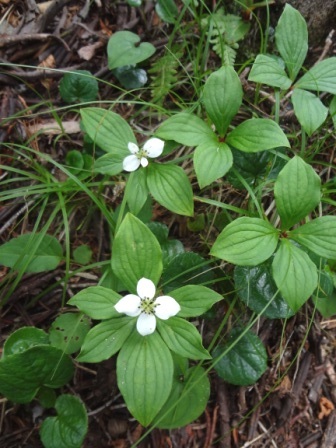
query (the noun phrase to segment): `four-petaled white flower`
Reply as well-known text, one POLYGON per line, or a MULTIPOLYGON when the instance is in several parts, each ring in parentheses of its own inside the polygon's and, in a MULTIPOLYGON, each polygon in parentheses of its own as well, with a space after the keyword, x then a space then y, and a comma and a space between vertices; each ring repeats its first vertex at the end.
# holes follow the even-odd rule
POLYGON ((150 138, 144 145, 141 150, 135 143, 131 142, 128 143, 128 148, 132 155, 127 156, 123 161, 123 170, 130 172, 135 171, 140 165, 144 167, 148 166, 148 157, 153 158, 160 156, 162 154, 164 146, 164 141, 157 138, 150 138))
POLYGON ((156 290, 154 283, 150 280, 142 277, 137 284, 137 295, 133 294, 129 294, 120 299, 114 307, 117 312, 126 314, 128 316, 134 317, 138 316, 136 327, 139 333, 143 336, 151 334, 155 331, 156 325, 156 317, 166 320, 175 315, 180 311, 180 306, 175 299, 169 296, 160 296, 155 299, 154 298, 156 290))

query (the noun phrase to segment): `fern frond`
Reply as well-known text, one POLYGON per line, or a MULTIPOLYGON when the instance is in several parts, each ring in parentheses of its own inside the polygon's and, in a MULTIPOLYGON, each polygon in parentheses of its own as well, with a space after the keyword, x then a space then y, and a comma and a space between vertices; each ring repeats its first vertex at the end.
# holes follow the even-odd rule
POLYGON ((178 80, 178 68, 180 64, 179 61, 182 56, 182 51, 175 52, 177 53, 168 52, 163 56, 156 61, 148 72, 151 76, 151 83, 150 85, 153 102, 161 106, 162 106, 164 101, 166 97, 172 89, 178 80))

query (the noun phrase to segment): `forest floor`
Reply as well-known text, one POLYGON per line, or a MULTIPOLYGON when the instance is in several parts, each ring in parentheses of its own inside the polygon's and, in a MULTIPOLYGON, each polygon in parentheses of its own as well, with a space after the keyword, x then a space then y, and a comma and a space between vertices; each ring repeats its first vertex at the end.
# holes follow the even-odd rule
MULTIPOLYGON (((323 319, 309 302, 299 313, 287 321, 259 318, 258 334, 267 348, 269 362, 267 371, 256 384, 246 387, 231 386, 220 379, 215 373, 211 374, 211 396, 206 410, 199 419, 183 428, 171 430, 154 429, 149 433, 131 417, 117 388, 114 358, 96 365, 78 366, 73 382, 63 390, 81 397, 89 412, 89 430, 83 447, 91 448, 138 446, 142 448, 208 448, 212 446, 226 448, 336 448, 336 372, 335 367, 336 345, 336 319, 323 319)), ((2 119, 11 118, 0 129, 0 147, 3 142, 28 142, 35 151, 47 153, 62 164, 68 150, 81 148, 84 135, 80 132, 78 113, 74 110, 59 110, 59 116, 66 125, 67 136, 44 129, 56 120, 50 109, 65 106, 59 94, 59 83, 65 71, 88 70, 96 77, 109 83, 100 84, 100 100, 120 98, 121 90, 112 86, 119 84, 108 68, 106 50, 108 38, 117 30, 130 30, 155 46, 159 57, 168 41, 172 25, 163 22, 155 12, 153 2, 146 2, 145 8, 131 8, 126 2, 100 1, 59 1, 55 10, 39 8, 33 0, 10 1, 0 0, 0 115, 2 119), (37 66, 56 70, 39 70, 37 66)), ((45 330, 61 311, 64 291, 67 299, 83 288, 97 283, 99 273, 94 270, 72 278, 64 289, 64 266, 60 265, 55 271, 36 274, 25 274, 11 292, 9 299, 1 311, 1 345, 13 331, 23 326, 36 326, 45 330)), ((2 398, 0 402, 0 446, 4 448, 41 447, 38 429, 47 413, 35 402, 25 405, 15 405, 2 398)), ((86 243, 93 249, 95 259, 106 259, 109 252, 109 230, 100 216, 91 211, 93 206, 84 194, 78 193, 72 199, 70 222, 73 247, 86 243)), ((13 199, 0 204, 0 244, 34 228, 36 197, 13 199)), ((200 251, 198 239, 183 220, 157 207, 155 214, 170 227, 170 236, 180 239, 188 250, 200 251)), ((9 159, 19 169, 28 161, 11 159, 11 151, 7 145, 0 149, 1 180, 6 178, 6 165, 9 159)), ((134 117, 147 113, 124 102, 115 108, 125 119, 134 122, 134 117)), ((310 59, 315 62, 326 48, 327 57, 336 53, 334 45, 310 48, 310 59)), ((13 284, 13 279, 8 281, 8 268, 0 266, 0 280, 7 278, 0 290, 3 299, 13 284)), ((118 192, 110 190, 102 192, 111 208, 119 201, 118 192)), ((256 46, 254 54, 258 53, 257 27, 252 25, 247 46, 256 46)), ((205 324, 205 343, 216 330, 216 318, 205 324)), ((179 95, 192 101, 193 96, 187 83, 181 83, 179 95)), ((176 39, 194 39, 198 32, 189 27, 190 32, 176 35, 176 39)), ((209 67, 220 67, 220 62, 215 54, 210 52, 209 67)), ((34 170, 42 160, 34 156, 28 168, 34 170)), ((138 99, 151 101, 149 91, 141 91, 138 99)), ((263 20, 264 16, 260 10, 255 13, 263 20)), ((52 200, 45 210, 52 210, 52 200)), ((57 219, 53 227, 62 226, 57 219)), ((228 191, 226 202, 231 203, 228 191)), ((123 100, 129 98, 126 91, 123 100)))

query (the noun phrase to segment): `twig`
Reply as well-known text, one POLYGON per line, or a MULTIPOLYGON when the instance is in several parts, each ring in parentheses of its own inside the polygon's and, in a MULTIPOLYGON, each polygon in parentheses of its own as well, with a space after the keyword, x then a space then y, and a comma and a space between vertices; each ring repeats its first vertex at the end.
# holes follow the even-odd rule
POLYGON ((336 435, 336 410, 335 410, 330 413, 328 420, 327 426, 324 432, 322 443, 319 448, 333 448, 335 447, 336 435))
POLYGON ((51 38, 55 39, 62 43, 66 49, 70 52, 71 50, 66 42, 61 38, 55 35, 47 33, 35 33, 31 34, 25 33, 27 34, 9 35, 2 35, 2 37, 0 43, 0 48, 3 48, 10 45, 18 43, 33 41, 44 41, 51 38))
POLYGON ((228 405, 229 400, 228 395, 227 387, 224 381, 218 379, 217 386, 218 392, 219 414, 220 418, 219 420, 220 424, 221 436, 220 446, 223 448, 231 448, 231 438, 230 417, 230 413, 228 405))
POLYGON ((328 53, 330 48, 333 43, 332 38, 335 32, 335 31, 333 28, 328 35, 325 41, 325 45, 323 50, 321 54, 316 63, 319 62, 324 59, 327 54, 328 53))

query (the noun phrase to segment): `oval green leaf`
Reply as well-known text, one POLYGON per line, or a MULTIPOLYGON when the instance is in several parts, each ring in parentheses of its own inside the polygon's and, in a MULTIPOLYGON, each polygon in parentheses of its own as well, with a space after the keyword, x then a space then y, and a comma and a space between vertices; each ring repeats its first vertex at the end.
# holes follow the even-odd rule
POLYGON ((127 406, 132 415, 144 426, 149 425, 160 410, 170 395, 172 385, 174 366, 172 357, 169 350, 157 332, 144 337, 135 332, 127 339, 122 347, 117 360, 117 374, 118 386, 125 400, 127 406))
POLYGON ((226 143, 234 147, 235 148, 245 152, 252 153, 280 147, 290 147, 288 139, 277 123, 269 119, 257 118, 251 118, 253 119, 246 120, 239 125, 231 132, 229 134, 226 139, 226 143))
POLYGON ((135 328, 135 319, 128 317, 120 317, 112 319, 105 320, 91 329, 86 336, 80 353, 77 358, 78 361, 83 362, 100 362, 109 358, 113 355, 118 352, 130 334, 135 328))
POLYGON ((135 292, 138 281, 143 277, 152 280, 156 285, 161 277, 162 269, 162 252, 158 241, 148 227, 132 214, 128 213, 121 224, 114 239, 112 250, 112 270, 130 292, 135 292))
POLYGON ((28 403, 34 398, 40 387, 45 386, 56 388, 63 386, 72 378, 74 370, 72 362, 69 356, 64 354, 61 350, 51 346, 35 346, 21 353, 7 356, 0 361, 0 393, 7 397, 11 401, 19 403, 28 403))
POLYGON ((187 370, 184 375, 174 375, 173 387, 169 398, 157 416, 154 422, 155 427, 169 429, 184 427, 199 417, 204 411, 208 402, 210 394, 210 383, 205 371, 202 367, 196 366, 187 370))
POLYGON ((319 98, 310 92, 300 89, 294 89, 292 96, 292 100, 295 114, 299 122, 306 133, 310 136, 319 128, 326 119, 328 114, 328 108, 324 106, 324 105, 319 98))
POLYGON ((207 287, 200 285, 187 285, 169 292, 169 295, 176 299, 181 307, 181 309, 177 316, 182 317, 195 317, 201 315, 211 308, 214 304, 223 299, 221 295, 207 287))
POLYGON ((53 346, 58 348, 68 355, 74 353, 80 349, 85 337, 90 329, 90 322, 88 318, 80 313, 66 313, 59 316, 52 324, 50 330, 50 344, 53 346))
POLYGON ((267 369, 267 355, 266 350, 259 337, 250 331, 245 331, 242 336, 242 329, 236 328, 231 331, 229 338, 225 345, 218 346, 213 353, 213 357, 217 359, 214 367, 218 375, 226 381, 235 385, 245 386, 255 383, 267 369))
POLYGON ((193 161, 195 170, 200 188, 203 188, 218 179, 224 176, 228 172, 232 165, 233 161, 232 153, 228 145, 224 143, 214 142, 213 140, 198 146, 195 151, 193 161))
POLYGON ((178 166, 170 164, 161 164, 151 163, 148 167, 147 184, 150 192, 156 201, 174 213, 187 216, 193 216, 194 209, 192 188, 189 180, 183 169, 178 166))
POLYGON ((184 113, 180 113, 169 118, 162 123, 155 133, 155 136, 167 140, 172 140, 184 145, 195 146, 211 141, 217 141, 217 137, 212 130, 203 120, 196 116, 185 112, 184 113))
POLYGON ((64 394, 57 398, 55 405, 57 413, 57 417, 48 417, 42 424, 40 430, 40 437, 45 448, 80 448, 87 432, 88 426, 88 419, 86 410, 81 400, 75 396, 64 394))
POLYGON ((119 313, 114 309, 114 305, 120 300, 121 296, 111 289, 100 286, 93 286, 84 289, 71 298, 68 302, 68 304, 78 307, 78 309, 93 319, 108 319, 119 316, 119 313))
POLYGON ((315 65, 296 83, 296 87, 304 89, 322 92, 327 92, 331 93, 335 95, 336 93, 336 57, 331 57, 319 62, 315 65))
POLYGON ((208 115, 215 125, 216 129, 220 136, 224 136, 231 121, 238 111, 242 103, 243 93, 241 82, 239 77, 233 67, 228 65, 221 68, 210 75, 205 84, 203 94, 203 102, 208 115))
POLYGON ((284 69, 276 58, 268 55, 261 54, 256 57, 250 73, 248 79, 257 83, 260 83, 285 90, 289 89, 292 83, 292 81, 288 78, 284 69))
POLYGON ((291 80, 295 79, 306 57, 308 49, 308 33, 306 21, 298 11, 288 4, 287 3, 278 22, 275 33, 276 45, 286 65, 291 80))
POLYGON ((257 313, 271 319, 288 318, 294 314, 286 302, 280 294, 272 276, 270 264, 267 262, 254 267, 242 266, 236 266, 234 273, 235 288, 241 300, 251 309, 257 313))
POLYGON ((305 162, 300 157, 296 156, 291 159, 279 173, 274 187, 274 191, 276 206, 281 219, 281 225, 283 229, 288 229, 305 217, 319 204, 321 197, 321 181, 319 177, 312 167, 305 162))
POLYGON ((172 317, 167 320, 168 321, 157 319, 157 328, 163 340, 171 351, 172 351, 183 357, 198 360, 210 359, 211 357, 207 350, 203 346, 201 336, 193 324, 190 323, 185 320, 178 317, 172 317))
POLYGON ((307 301, 317 286, 318 282, 318 276, 316 266, 307 254, 293 244, 289 240, 283 239, 274 258, 272 265, 273 278, 283 297, 294 312, 297 312, 302 305, 307 301))
POLYGON ((216 257, 241 266, 255 266, 267 260, 274 252, 278 243, 279 232, 269 223, 259 218, 254 218, 242 217, 235 220, 225 227, 216 240, 211 250, 210 254, 216 257))
POLYGON ((32 273, 36 273, 53 270, 57 267, 63 257, 63 252, 62 247, 56 238, 48 234, 34 233, 27 233, 12 239, 6 243, 0 246, 0 264, 15 269, 16 271, 20 271, 32 273))
POLYGON ((59 86, 60 94, 63 100, 68 103, 74 103, 78 101, 83 102, 89 102, 93 101, 97 98, 98 94, 98 84, 97 80, 89 71, 85 70, 76 70, 69 73, 65 73, 61 81, 59 86))
POLYGON ((49 337, 47 333, 40 329, 33 327, 22 327, 12 333, 4 343, 3 352, 3 358, 9 355, 17 354, 22 353, 28 349, 35 346, 42 345, 49 345, 49 337))
POLYGON ((325 258, 336 260, 336 216, 324 216, 313 220, 299 227, 288 233, 289 238, 291 238, 309 249, 318 255, 325 258))
POLYGON ((85 130, 94 143, 98 145, 103 150, 108 153, 116 154, 120 153, 123 158, 129 155, 128 144, 130 142, 137 144, 135 137, 132 130, 126 121, 119 115, 111 111, 100 108, 89 107, 81 110, 80 111, 85 130))

